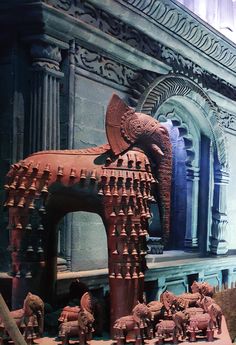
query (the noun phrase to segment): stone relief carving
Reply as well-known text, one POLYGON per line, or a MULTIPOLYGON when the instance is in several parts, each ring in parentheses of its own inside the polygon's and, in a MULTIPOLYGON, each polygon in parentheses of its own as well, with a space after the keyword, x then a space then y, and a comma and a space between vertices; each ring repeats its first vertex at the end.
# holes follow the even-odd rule
POLYGON ((119 63, 102 55, 98 54, 98 53, 87 49, 83 47, 77 47, 75 54, 75 63, 77 67, 80 67, 91 72, 101 76, 102 77, 116 83, 127 87, 131 87, 139 76, 139 73, 130 68, 119 63))

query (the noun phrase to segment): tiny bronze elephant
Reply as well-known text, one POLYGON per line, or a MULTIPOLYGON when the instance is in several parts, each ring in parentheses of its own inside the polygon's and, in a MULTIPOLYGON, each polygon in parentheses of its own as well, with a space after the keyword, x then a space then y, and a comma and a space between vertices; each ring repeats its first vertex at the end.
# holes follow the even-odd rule
POLYGON ((70 337, 79 336, 79 345, 85 345, 88 341, 92 339, 94 317, 92 313, 91 298, 90 294, 87 291, 82 297, 80 302, 81 308, 77 307, 73 307, 69 311, 70 307, 64 308, 59 319, 63 321, 59 327, 59 336, 62 340, 62 345, 69 345, 69 341, 70 337), (77 319, 73 320, 75 311, 77 314, 77 319), (67 321, 65 321, 69 319, 73 321, 67 321))

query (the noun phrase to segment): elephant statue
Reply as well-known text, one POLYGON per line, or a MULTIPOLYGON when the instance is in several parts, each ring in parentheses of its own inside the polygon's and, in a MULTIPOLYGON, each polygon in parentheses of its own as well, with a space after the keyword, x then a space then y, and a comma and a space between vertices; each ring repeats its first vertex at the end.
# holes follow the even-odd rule
POLYGON ((63 320, 59 327, 59 336, 62 340, 62 345, 69 345, 69 341, 70 337, 79 336, 79 345, 85 345, 88 341, 92 339, 94 317, 92 312, 91 299, 90 293, 86 292, 82 297, 80 302, 81 306, 80 309, 78 306, 78 311, 76 320, 74 320, 75 307, 72 307, 73 311, 71 314, 67 306, 66 309, 68 310, 63 310, 61 315, 58 321, 63 320), (71 321, 66 321, 65 318, 69 319, 71 321))
POLYGON ((129 341, 134 342, 134 345, 141 345, 145 338, 152 338, 153 334, 151 324, 151 313, 149 309, 146 305, 142 303, 138 303, 133 309, 132 314, 127 316, 124 316, 116 320, 113 327, 114 331, 114 337, 117 341, 117 345, 123 345, 129 341))
POLYGON ((222 317, 222 310, 220 306, 210 297, 208 296, 204 296, 201 300, 200 304, 206 313, 208 313, 213 321, 214 326, 217 327, 218 332, 216 333, 221 334, 222 330, 221 331, 222 317))
POLYGON ((163 344, 163 341, 167 338, 172 337, 173 344, 174 343, 178 343, 178 339, 181 334, 183 340, 184 339, 186 338, 186 333, 187 327, 188 317, 185 313, 181 311, 176 311, 178 312, 173 313, 172 318, 171 320, 161 320, 157 323, 156 327, 156 331, 157 343, 159 345, 163 344))
POLYGON ((207 296, 212 297, 214 293, 214 289, 209 283, 205 282, 197 282, 195 280, 191 286, 191 289, 192 293, 200 293, 202 297, 203 296, 207 296))
POLYGON ((197 340, 196 337, 197 334, 206 334, 207 340, 209 341, 213 341, 214 336, 213 325, 213 321, 211 317, 208 313, 198 313, 194 315, 191 315, 189 318, 187 331, 190 333, 190 341, 193 342, 197 340))
POLYGON ((55 294, 57 247, 57 225, 60 219, 69 212, 80 211, 94 212, 101 215, 107 234, 110 295, 111 324, 121 316, 129 315, 137 301, 142 301, 144 277, 146 266, 145 256, 147 247, 146 240, 151 203, 155 203, 160 210, 164 241, 167 241, 169 235, 170 197, 172 157, 170 140, 167 129, 155 119, 142 113, 137 113, 123 102, 117 95, 113 95, 108 106, 106 114, 106 131, 109 144, 81 150, 55 150, 39 152, 33 154, 19 163, 13 164, 7 176, 5 187, 7 194, 5 205, 9 208, 9 224, 13 282, 12 299, 13 306, 21 304, 25 295, 31 288, 43 295, 46 301, 52 302, 55 294))
POLYGON ((167 291, 165 291, 165 292, 161 294, 161 298, 160 299, 164 306, 166 310, 168 315, 171 315, 171 312, 176 311, 184 310, 187 308, 192 307, 196 307, 201 297, 200 293, 184 293, 180 295, 176 296, 171 292, 167 291))
POLYGON ((159 320, 164 318, 165 309, 163 303, 162 303, 159 301, 152 301, 148 303, 147 306, 148 307, 150 312, 151 312, 151 320, 153 329, 153 333, 155 331, 155 327, 157 323, 159 320))
MULTIPOLYGON (((10 313, 17 325, 20 330, 23 334, 27 344, 33 344, 33 341, 35 338, 42 337, 44 328, 44 303, 40 297, 29 292, 26 297, 24 301, 23 308, 16 310, 11 311, 10 313)), ((2 333, 0 336, 0 343, 6 338, 7 340, 8 336, 5 330, 4 324, 0 315, 0 333, 2 333)))

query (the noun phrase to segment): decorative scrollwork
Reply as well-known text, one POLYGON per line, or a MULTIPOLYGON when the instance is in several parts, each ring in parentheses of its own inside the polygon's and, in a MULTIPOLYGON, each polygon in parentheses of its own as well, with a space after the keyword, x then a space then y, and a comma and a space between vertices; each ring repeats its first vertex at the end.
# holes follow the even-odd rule
POLYGON ((139 73, 117 62, 97 53, 82 47, 76 50, 75 59, 76 66, 82 68, 98 75, 106 79, 126 87, 131 87, 135 82, 139 76, 139 73))

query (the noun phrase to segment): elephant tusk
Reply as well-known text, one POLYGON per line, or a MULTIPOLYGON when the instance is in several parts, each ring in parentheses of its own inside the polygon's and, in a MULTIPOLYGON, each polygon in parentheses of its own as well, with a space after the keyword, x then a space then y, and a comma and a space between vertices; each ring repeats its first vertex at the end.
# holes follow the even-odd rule
POLYGON ((161 156, 164 156, 164 154, 160 147, 157 145, 156 144, 152 144, 151 147, 154 152, 161 156))

